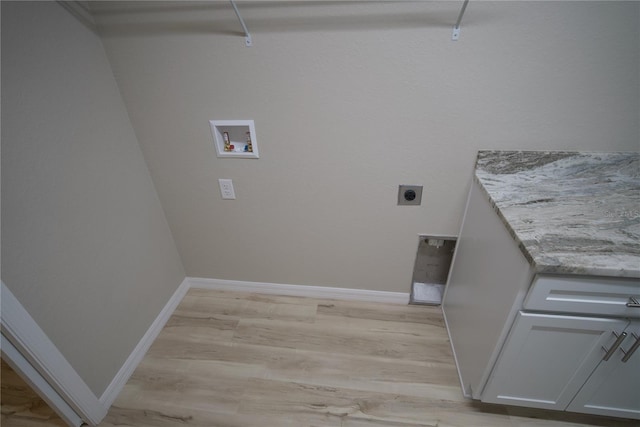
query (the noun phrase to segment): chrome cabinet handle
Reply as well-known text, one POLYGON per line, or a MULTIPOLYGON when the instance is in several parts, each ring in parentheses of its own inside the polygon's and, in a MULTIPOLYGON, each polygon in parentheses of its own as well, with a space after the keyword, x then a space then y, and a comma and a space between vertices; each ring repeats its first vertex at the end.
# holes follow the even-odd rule
POLYGON ((622 358, 622 362, 627 362, 629 359, 634 353, 640 345, 640 337, 634 333, 632 333, 632 335, 636 340, 632 347, 627 351, 621 348, 621 351, 624 353, 624 357, 622 358))
POLYGON ((637 299, 633 297, 629 297, 629 301, 626 304, 627 307, 639 308, 640 307, 640 303, 637 299))
POLYGON ((604 361, 608 361, 612 355, 613 355, 616 350, 624 340, 626 338, 627 334, 626 332, 622 332, 619 336, 615 331, 612 331, 613 335, 617 338, 609 350, 607 350, 603 345, 602 348, 606 353, 603 358, 602 360, 604 361))

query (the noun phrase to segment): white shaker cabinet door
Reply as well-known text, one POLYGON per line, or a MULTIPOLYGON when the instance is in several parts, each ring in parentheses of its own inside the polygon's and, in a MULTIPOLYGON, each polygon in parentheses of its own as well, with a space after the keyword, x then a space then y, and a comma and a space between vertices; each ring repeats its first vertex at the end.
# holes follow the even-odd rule
POLYGON ((625 331, 627 335, 624 340, 607 361, 602 361, 567 409, 571 411, 603 415, 640 419, 640 321, 633 321, 625 331))
POLYGON ((520 312, 510 333, 482 395, 482 401, 493 403, 559 410, 564 410, 601 361, 606 352, 603 348, 608 349, 617 340, 613 332, 620 333, 624 331, 629 322, 623 319, 596 318, 542 314, 520 312))

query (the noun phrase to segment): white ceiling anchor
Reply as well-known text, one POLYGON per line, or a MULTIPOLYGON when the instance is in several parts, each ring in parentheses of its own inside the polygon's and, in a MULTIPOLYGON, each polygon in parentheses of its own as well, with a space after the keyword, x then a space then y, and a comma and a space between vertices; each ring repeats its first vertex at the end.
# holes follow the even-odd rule
POLYGON ((247 47, 251 47, 252 45, 252 39, 248 29, 242 17, 241 16, 239 11, 234 0, 230 0, 230 2, 240 23, 245 34, 245 46, 247 47))
POLYGON ((459 14, 455 25, 453 29, 452 36, 452 41, 456 41, 459 39, 460 35, 460 27, 462 19, 466 9, 469 2, 469 0, 464 0, 464 2, 461 9, 459 14))

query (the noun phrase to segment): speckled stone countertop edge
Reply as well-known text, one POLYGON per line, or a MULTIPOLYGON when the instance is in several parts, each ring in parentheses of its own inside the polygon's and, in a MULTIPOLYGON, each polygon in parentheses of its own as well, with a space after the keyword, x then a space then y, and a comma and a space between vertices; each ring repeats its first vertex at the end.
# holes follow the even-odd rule
POLYGON ((537 271, 537 266, 535 261, 522 242, 515 231, 511 226, 508 220, 506 219, 501 210, 494 201, 491 196, 487 189, 485 188, 480 179, 474 172, 473 178, 475 182, 479 185, 485 197, 490 204, 492 208, 496 213, 512 238, 514 239, 522 253, 535 270, 537 271))
MULTIPOLYGON (((636 270, 623 269, 619 268, 608 268, 568 266, 555 264, 538 264, 534 258, 502 212, 500 208, 493 199, 490 193, 483 183, 481 178, 477 176, 478 157, 476 161, 474 168, 473 179, 479 186, 484 196, 498 216, 511 237, 513 238, 521 252, 532 268, 535 274, 551 274, 581 276, 580 275, 627 278, 632 278, 636 279, 640 278, 640 268, 636 270)), ((503 150, 478 150, 478 156, 482 152, 499 151, 503 150)), ((574 153, 569 151, 557 151, 557 153, 574 153)), ((531 150, 521 150, 524 151, 533 151, 531 150)), ((508 150, 511 151, 519 151, 517 150, 508 150)))

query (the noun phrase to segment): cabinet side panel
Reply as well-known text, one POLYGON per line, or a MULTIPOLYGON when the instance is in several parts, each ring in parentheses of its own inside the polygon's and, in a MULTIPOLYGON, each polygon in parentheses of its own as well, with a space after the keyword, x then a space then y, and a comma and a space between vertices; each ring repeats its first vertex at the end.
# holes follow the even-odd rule
POLYGON ((464 393, 478 399, 503 341, 518 310, 516 304, 522 301, 532 278, 531 268, 477 183, 472 185, 464 221, 461 229, 442 307, 464 393))

